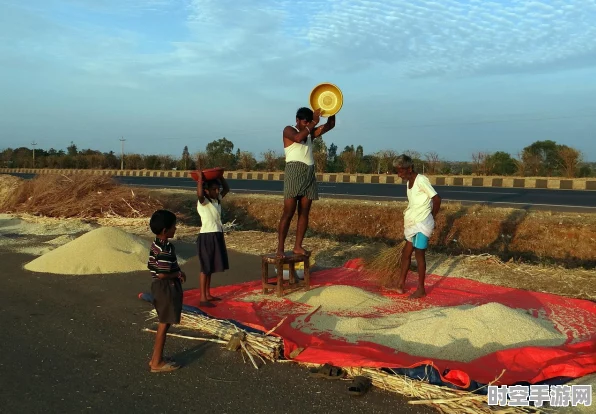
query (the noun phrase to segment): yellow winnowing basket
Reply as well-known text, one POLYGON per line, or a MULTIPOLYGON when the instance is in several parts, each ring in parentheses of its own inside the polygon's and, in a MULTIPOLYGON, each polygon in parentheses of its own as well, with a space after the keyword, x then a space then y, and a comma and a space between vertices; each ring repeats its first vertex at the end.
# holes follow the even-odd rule
POLYGON ((343 95, 340 89, 336 85, 329 83, 321 83, 313 88, 310 95, 310 105, 311 109, 315 110, 320 108, 322 111, 321 116, 328 117, 337 114, 343 106, 343 95))

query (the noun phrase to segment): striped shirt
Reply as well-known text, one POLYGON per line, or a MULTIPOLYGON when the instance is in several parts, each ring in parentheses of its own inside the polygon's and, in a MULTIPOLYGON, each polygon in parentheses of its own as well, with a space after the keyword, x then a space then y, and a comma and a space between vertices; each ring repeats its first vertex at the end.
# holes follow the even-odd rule
POLYGON ((180 268, 178 264, 174 245, 167 241, 163 241, 158 238, 156 238, 152 244, 150 250, 148 264, 148 268, 150 271, 153 278, 158 279, 158 274, 163 273, 172 273, 180 271, 180 268))

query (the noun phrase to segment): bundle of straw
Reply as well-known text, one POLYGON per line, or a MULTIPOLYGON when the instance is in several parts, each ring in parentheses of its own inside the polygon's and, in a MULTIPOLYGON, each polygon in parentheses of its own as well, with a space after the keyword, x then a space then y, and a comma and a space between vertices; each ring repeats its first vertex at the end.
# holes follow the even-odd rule
MULTIPOLYGON (((487 405, 487 396, 468 391, 457 390, 431 384, 423 380, 412 379, 406 376, 387 372, 372 368, 347 367, 343 369, 349 377, 363 376, 369 378, 374 386, 390 392, 397 393, 408 398, 414 398, 407 402, 412 405, 427 405, 444 414, 458 414, 462 413, 477 414, 526 414, 531 413, 538 414, 543 413, 547 411, 532 407, 513 407, 491 406, 487 405)), ((317 366, 316 364, 299 362, 299 364, 306 367, 317 366)), ((487 385, 492 385, 499 377, 487 385)))
POLYGON ((406 244, 405 240, 395 246, 386 248, 378 252, 376 255, 369 259, 364 261, 363 270, 373 273, 378 275, 379 281, 382 286, 387 287, 394 285, 397 281, 401 268, 402 251, 406 244))
POLYGON ((451 414, 469 413, 478 414, 491 414, 495 413, 504 414, 538 413, 543 412, 533 407, 492 407, 487 404, 487 396, 478 394, 473 392, 457 390, 445 387, 433 385, 427 382, 412 379, 405 376, 392 374, 374 369, 366 368, 347 368, 349 376, 363 375, 370 378, 374 386, 412 398, 417 398, 408 403, 412 405, 427 405, 437 409, 440 413, 451 414))
MULTIPOLYGON (((190 312, 183 310, 181 316, 181 320, 177 327, 202 331, 218 337, 227 342, 238 337, 237 333, 241 333, 241 337, 240 346, 247 354, 257 369, 251 354, 266 358, 271 361, 275 361, 282 355, 283 339, 270 335, 277 327, 274 328, 265 334, 258 334, 246 332, 230 322, 210 318, 197 313, 190 312)), ((156 310, 152 310, 149 314, 153 317, 157 316, 156 310)))

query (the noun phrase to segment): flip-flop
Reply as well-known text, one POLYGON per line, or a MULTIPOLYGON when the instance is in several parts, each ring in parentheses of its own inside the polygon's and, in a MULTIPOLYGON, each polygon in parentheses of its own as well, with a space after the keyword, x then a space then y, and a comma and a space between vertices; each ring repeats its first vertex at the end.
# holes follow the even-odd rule
POLYGON ((172 362, 166 362, 162 367, 158 368, 151 368, 151 372, 153 373, 157 373, 168 372, 174 371, 180 368, 180 366, 172 362))
POLYGON ((372 386, 372 382, 369 378, 362 376, 355 376, 353 381, 348 388, 348 394, 355 396, 361 396, 365 394, 372 386))
MULTIPOLYGON (((175 363, 175 360, 173 358, 169 357, 164 357, 163 356, 162 361, 167 363, 170 362, 175 363)), ((147 364, 150 366, 151 366, 151 361, 147 364)))
POLYGON ((336 380, 341 379, 345 376, 345 372, 341 368, 333 366, 329 364, 325 364, 317 368, 310 368, 310 376, 316 378, 322 378, 332 380, 336 380))

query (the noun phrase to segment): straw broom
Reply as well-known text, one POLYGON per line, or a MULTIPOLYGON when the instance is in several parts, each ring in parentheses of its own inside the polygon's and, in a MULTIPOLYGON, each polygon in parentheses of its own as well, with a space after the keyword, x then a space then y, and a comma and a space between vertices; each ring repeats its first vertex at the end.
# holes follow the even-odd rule
POLYGON ((372 273, 378 274, 380 284, 385 287, 393 286, 397 281, 401 269, 402 251, 406 244, 406 240, 404 240, 395 246, 386 248, 380 251, 374 256, 364 262, 363 267, 364 270, 372 273))

